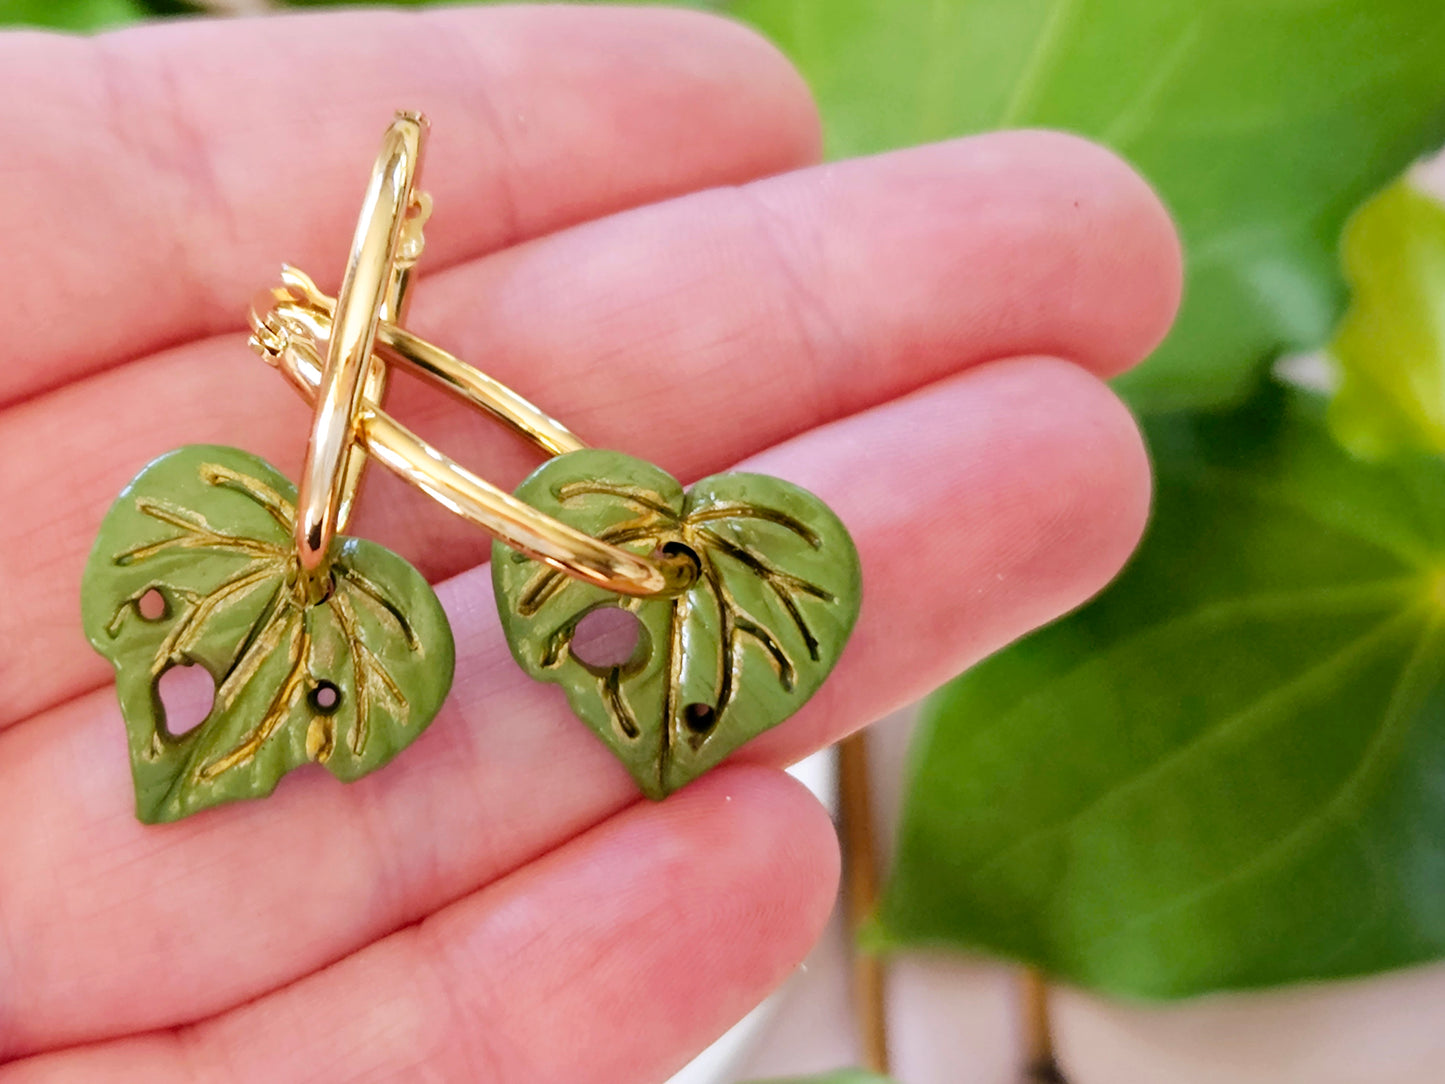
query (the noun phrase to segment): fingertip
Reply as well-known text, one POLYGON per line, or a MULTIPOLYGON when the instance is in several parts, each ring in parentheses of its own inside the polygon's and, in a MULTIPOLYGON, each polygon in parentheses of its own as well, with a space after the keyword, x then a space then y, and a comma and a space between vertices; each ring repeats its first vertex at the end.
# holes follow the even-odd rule
POLYGON ((1109 583, 1134 553, 1146 527, 1152 500, 1152 470, 1145 442, 1136 418, 1125 404, 1104 382, 1068 362, 1048 358, 1040 363, 1056 368, 1061 385, 1071 382, 1078 386, 1071 397, 1080 407, 1073 419, 1078 429, 1072 442, 1079 454, 1064 461, 1073 474, 1068 490, 1074 495, 1073 519, 1078 523, 1078 549, 1094 557, 1092 573, 1079 584, 1084 598, 1091 597, 1109 583), (1109 509, 1109 515, 1100 515, 1100 509, 1109 509))
POLYGON ((739 165, 737 181, 749 180, 817 163, 822 153, 822 121, 809 85, 785 54, 766 36, 738 20, 712 11, 667 7, 612 9, 586 9, 593 18, 632 19, 641 38, 636 47, 669 75, 669 85, 689 85, 720 104, 713 113, 711 130, 692 127, 676 134, 692 145, 708 140, 729 148, 739 165))
POLYGON ((701 34, 734 52, 737 75, 720 92, 731 94, 745 93, 756 106, 754 118, 766 147, 776 156, 776 173, 816 164, 822 159, 824 139, 821 113, 809 83, 787 55, 770 38, 736 18, 714 12, 676 8, 667 10, 675 18, 695 21, 701 34))
POLYGON ((1184 254, 1178 228, 1168 207, 1153 186, 1130 162, 1109 149, 1085 140, 1078 140, 1100 158, 1100 168, 1116 175, 1123 215, 1127 215, 1132 227, 1119 231, 1117 257, 1121 271, 1121 280, 1132 284, 1135 317, 1115 367, 1104 370, 1104 375, 1113 376, 1143 361, 1165 340, 1179 311, 1184 287, 1184 254))
POLYGON ((749 247, 782 256, 784 293, 797 283, 826 282, 791 304, 813 314, 803 346, 822 356, 838 341, 854 342, 887 373, 907 373, 922 382, 989 359, 1035 354, 1066 357, 1103 377, 1114 376, 1145 358, 1166 334, 1179 303, 1181 272, 1180 246, 1168 214, 1149 185, 1116 154, 1079 137, 1051 131, 1023 130, 971 136, 804 171, 773 182, 747 186, 748 206, 769 211, 749 247))
POLYGON ((1074 176, 1093 178, 1083 199, 1093 200, 1101 212, 1095 220, 1092 239, 1106 256, 1097 272, 1121 284, 1118 299, 1128 310, 1114 314, 1119 334, 1114 356, 1101 358, 1096 370, 1107 377, 1119 374, 1146 358, 1165 338, 1177 313, 1183 291, 1183 252, 1177 228, 1162 198, 1132 163, 1110 148, 1072 133, 1050 130, 1028 130, 1016 134, 1037 144, 1037 153, 1056 156, 1064 169, 1074 176))
POLYGON ((780 769, 743 762, 719 767, 668 800, 679 805, 678 815, 698 816, 704 823, 699 827, 711 835, 705 848, 736 846, 739 840, 754 841, 748 848, 753 858, 769 867, 763 877, 782 892, 777 901, 780 911, 790 915, 810 944, 831 913, 839 882, 841 859, 837 832, 827 809, 803 783, 780 769))
POLYGON ((1088 601, 1112 580, 1134 552, 1146 526, 1152 497, 1152 474, 1140 427, 1126 405, 1101 379, 1072 362, 1052 357, 1006 359, 986 367, 977 374, 995 377, 1018 404, 1016 418, 1032 420, 1031 431, 1021 435, 1019 474, 1033 473, 1046 481, 1029 489, 1029 498, 1038 504, 1015 560, 1031 591, 1046 602, 1040 621, 1049 620, 1088 601))
POLYGON ((1183 257, 1178 233, 1169 211, 1147 180, 1117 152, 1076 134, 1046 129, 1024 129, 956 140, 956 153, 976 160, 973 168, 990 169, 1016 202, 1019 192, 1030 196, 1031 258, 1046 264, 1052 259, 1064 273, 1055 282, 1061 306, 1073 302, 1072 331, 1057 350, 1106 378, 1119 374, 1146 358, 1166 336, 1177 312, 1183 289, 1183 257))
POLYGON ((821 152, 821 123, 810 89, 793 65, 770 40, 738 21, 712 12, 667 6, 525 5, 516 7, 437 8, 399 17, 430 19, 445 32, 470 39, 479 54, 493 54, 498 36, 512 35, 519 40, 551 40, 554 48, 568 48, 597 69, 597 94, 612 93, 607 83, 626 83, 631 97, 628 115, 614 118, 621 165, 630 167, 626 146, 630 139, 638 149, 673 146, 677 175, 656 186, 655 199, 699 186, 745 182, 813 163, 821 152))
MULTIPOLYGON (((526 945, 530 970, 515 967, 506 1006, 506 1030, 520 1049, 541 1049, 558 1023, 565 1020, 585 1035, 587 1080, 662 1078, 749 1011, 796 969, 815 943, 836 898, 838 847, 825 813, 808 792, 778 769, 722 766, 659 803, 641 801, 483 895, 492 912, 466 936, 471 948, 453 973, 473 975, 504 946, 526 945), (628 1031, 625 1043, 615 1039, 639 1002, 668 1005, 671 1011, 658 1028, 628 1031), (590 989, 577 987, 575 960, 579 952, 587 958, 590 989)), ((579 1079, 578 1051, 548 1051, 529 1079, 579 1079)))

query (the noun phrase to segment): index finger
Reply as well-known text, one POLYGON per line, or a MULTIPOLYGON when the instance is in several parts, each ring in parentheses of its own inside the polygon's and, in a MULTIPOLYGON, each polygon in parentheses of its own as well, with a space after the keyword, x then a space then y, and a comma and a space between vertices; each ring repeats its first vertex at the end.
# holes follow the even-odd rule
POLYGON ((818 154, 817 118, 802 80, 764 39, 724 19, 681 10, 537 7, 285 16, 143 27, 89 40, 37 34, 0 35, 0 101, 26 105, 0 111, 0 144, 16 150, 0 179, 1 293, 10 312, 8 364, 0 368, 0 406, 171 344, 244 325, 248 299, 275 277, 283 259, 307 268, 328 290, 336 286, 378 138, 396 108, 421 110, 447 135, 430 153, 422 184, 437 200, 422 271, 434 270, 591 217, 708 185, 738 182, 803 164, 818 154))

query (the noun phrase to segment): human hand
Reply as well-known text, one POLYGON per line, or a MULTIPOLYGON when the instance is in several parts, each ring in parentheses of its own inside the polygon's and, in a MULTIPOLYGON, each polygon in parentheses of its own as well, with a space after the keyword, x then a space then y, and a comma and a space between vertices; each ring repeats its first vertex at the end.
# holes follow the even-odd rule
MULTIPOLYGON (((819 168, 818 122, 801 81, 767 45, 729 22, 667 9, 493 8, 171 24, 85 41, 16 33, 0 39, 0 131, 11 151, 0 186, 9 353, 0 373, 0 1055, 0 1082, 385 1080, 635 1082, 661 1079, 760 999, 796 965, 817 935, 835 894, 837 847, 826 816, 778 767, 863 725, 1092 594, 1115 572, 1138 537, 1148 502, 1147 465, 1131 419, 1099 380, 1142 358, 1165 331, 1178 297, 1180 261, 1168 219, 1148 189, 1115 158, 1075 139, 1040 133, 994 135, 819 168), (75 593, 92 535, 119 488, 150 458, 186 442, 237 444, 297 476, 310 412, 244 345, 247 303, 287 259, 311 271, 341 267, 375 139, 396 107, 428 112, 437 131, 423 182, 438 206, 409 326, 513 386, 595 444, 640 454, 686 480, 740 463, 803 484, 835 508, 858 541, 866 587, 858 630, 833 676, 802 712, 666 803, 640 803, 626 774, 550 688, 530 681, 511 661, 490 600, 489 539, 374 468, 354 533, 388 544, 438 584, 458 641, 457 680, 442 714, 392 767, 349 787, 317 771, 295 772, 272 797, 149 828, 133 820, 125 736, 105 665, 83 642, 75 593)), ((426 438, 501 485, 513 485, 536 460, 492 426, 418 386, 397 381, 390 408, 426 438)))

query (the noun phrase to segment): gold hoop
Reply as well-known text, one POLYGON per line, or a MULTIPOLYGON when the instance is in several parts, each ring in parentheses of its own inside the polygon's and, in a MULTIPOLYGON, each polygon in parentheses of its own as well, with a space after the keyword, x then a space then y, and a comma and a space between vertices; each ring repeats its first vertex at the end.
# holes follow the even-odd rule
POLYGON ((296 546, 307 591, 318 598, 327 589, 326 560, 333 537, 347 522, 367 456, 374 458, 460 516, 496 535, 504 543, 579 579, 620 594, 642 596, 678 594, 692 584, 698 569, 686 555, 641 556, 591 537, 543 513, 469 471, 394 420, 382 408, 389 363, 399 363, 512 428, 551 456, 586 447, 572 432, 512 390, 399 326, 411 272, 423 248, 421 229, 430 211, 430 199, 414 189, 428 123, 419 113, 398 113, 384 138, 367 193, 341 289, 335 301, 323 294, 303 271, 283 267, 282 287, 267 292, 251 310, 252 347, 278 369, 313 407, 313 426, 298 494, 296 546), (324 361, 317 343, 327 343, 324 361))
POLYGON ((372 357, 377 325, 400 309, 408 276, 420 249, 399 260, 408 216, 424 217, 426 204, 413 196, 426 124, 419 114, 399 113, 386 133, 369 183, 336 305, 333 331, 315 395, 312 427, 298 490, 295 540, 301 571, 311 594, 325 594, 326 569, 332 539, 350 511, 365 462, 354 452, 362 402, 379 403, 386 389, 386 365, 372 357))
MULTIPOLYGON (((511 428, 551 457, 587 447, 574 433, 514 391, 448 353, 386 319, 377 325, 375 359, 400 365, 511 428)), ((253 345, 268 362, 277 363, 285 346, 299 337, 318 343, 329 341, 335 304, 303 271, 285 264, 282 270, 282 288, 272 289, 257 299, 252 311, 253 345)), ((293 377, 293 383, 308 401, 315 395, 315 388, 293 377)), ((363 397, 379 408, 381 402, 365 392, 363 397)))
MULTIPOLYGON (((464 519, 487 530, 511 546, 578 579, 626 596, 676 595, 692 584, 697 569, 687 555, 644 557, 600 541, 545 514, 474 474, 409 430, 368 399, 363 399, 357 414, 356 441, 366 453, 464 519)), ((489 414, 555 455, 586 447, 578 438, 517 394, 444 351, 384 322, 376 336, 387 360, 395 360, 489 414)), ((300 317, 295 299, 272 307, 267 321, 257 316, 253 347, 280 370, 305 401, 314 402, 318 396, 325 362, 310 335, 323 339, 331 321, 324 311, 312 308, 300 317), (288 323, 304 321, 309 334, 293 335, 288 323)))

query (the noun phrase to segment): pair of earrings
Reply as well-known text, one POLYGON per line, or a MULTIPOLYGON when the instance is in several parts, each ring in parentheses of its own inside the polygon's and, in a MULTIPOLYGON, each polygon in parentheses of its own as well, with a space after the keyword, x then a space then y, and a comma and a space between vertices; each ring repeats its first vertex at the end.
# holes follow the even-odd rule
POLYGON ((83 578, 82 607, 86 636, 114 664, 141 821, 172 821, 221 802, 267 795, 292 768, 316 761, 347 782, 381 767, 420 734, 440 709, 453 678, 454 646, 446 615, 425 579, 401 557, 373 542, 343 536, 367 461, 374 458, 452 511, 495 535, 491 565, 501 623, 515 660, 533 677, 562 686, 574 711, 625 764, 645 795, 661 799, 794 712, 817 690, 840 654, 857 616, 861 577, 854 545, 839 519, 816 496, 774 477, 738 473, 714 475, 686 489, 659 467, 619 452, 586 448, 570 431, 509 389, 399 326, 431 202, 416 186, 426 129, 424 117, 403 112, 388 129, 371 180, 340 292, 334 301, 292 267, 252 312, 252 347, 314 405, 312 427, 299 487, 256 456, 228 446, 188 446, 153 460, 124 489, 103 520, 83 578), (382 410, 391 364, 419 374, 522 434, 551 457, 509 495, 433 448, 382 410), (168 728, 159 681, 176 666, 202 666, 215 683, 212 707, 200 724, 180 734, 168 728), (622 661, 589 662, 575 641, 588 616, 610 607, 635 617, 636 645, 622 661))

